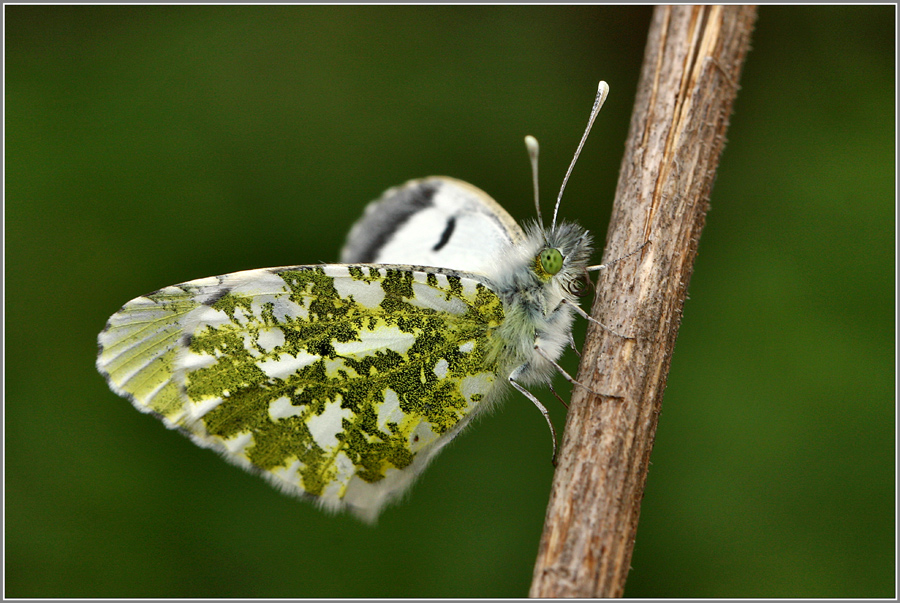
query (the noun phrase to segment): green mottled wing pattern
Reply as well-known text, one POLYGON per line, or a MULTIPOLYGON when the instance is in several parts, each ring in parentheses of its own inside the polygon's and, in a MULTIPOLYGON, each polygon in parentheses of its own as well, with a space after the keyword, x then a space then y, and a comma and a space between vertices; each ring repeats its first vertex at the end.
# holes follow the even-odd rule
POLYGON ((312 498, 328 509, 349 509, 363 519, 373 521, 385 504, 401 495, 432 457, 493 397, 498 384, 495 331, 504 319, 501 301, 477 276, 442 269, 365 265, 323 265, 254 270, 182 283, 133 300, 112 316, 99 338, 98 368, 114 391, 130 399, 137 409, 159 416, 167 426, 187 432, 198 445, 215 449, 232 462, 259 473, 286 492, 312 498))

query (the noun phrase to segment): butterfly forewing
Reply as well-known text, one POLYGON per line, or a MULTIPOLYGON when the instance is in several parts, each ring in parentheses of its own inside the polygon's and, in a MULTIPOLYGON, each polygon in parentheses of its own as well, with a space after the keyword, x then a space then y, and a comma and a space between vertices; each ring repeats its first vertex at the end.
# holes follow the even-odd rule
POLYGON ((353 227, 341 255, 341 262, 352 263, 362 262, 444 267, 479 274, 488 274, 504 251, 523 242, 525 234, 509 213, 484 191, 466 182, 443 176, 435 176, 408 182, 388 190, 377 200, 369 204, 363 216, 353 227))
POLYGON ((99 368, 115 391, 129 398, 139 410, 159 415, 169 427, 184 430, 200 445, 216 449, 232 462, 259 472, 287 492, 313 497, 329 509, 348 507, 365 519, 373 519, 383 505, 400 494, 432 456, 480 409, 495 387, 498 369, 492 362, 491 335, 504 319, 501 301, 474 276, 447 270, 419 271, 406 267, 327 265, 254 270, 183 283, 133 300, 112 316, 100 337, 99 368))

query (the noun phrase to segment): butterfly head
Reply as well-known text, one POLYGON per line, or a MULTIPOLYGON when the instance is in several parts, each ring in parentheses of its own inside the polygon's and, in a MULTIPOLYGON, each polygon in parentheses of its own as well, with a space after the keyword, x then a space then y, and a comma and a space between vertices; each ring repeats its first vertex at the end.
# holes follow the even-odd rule
POLYGON ((577 224, 566 222, 561 222, 552 229, 541 232, 539 226, 533 225, 530 234, 536 240, 540 240, 541 244, 537 246, 531 262, 531 270, 541 283, 558 283, 569 295, 577 295, 581 290, 592 251, 592 241, 589 232, 577 224))

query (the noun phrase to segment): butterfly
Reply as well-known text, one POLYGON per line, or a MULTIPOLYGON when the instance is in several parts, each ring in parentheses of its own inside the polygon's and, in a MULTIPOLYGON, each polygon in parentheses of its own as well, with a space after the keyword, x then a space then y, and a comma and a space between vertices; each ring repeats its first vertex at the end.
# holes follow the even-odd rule
POLYGON ((181 283, 133 299, 111 316, 99 337, 98 369, 114 392, 130 400, 139 411, 153 415, 229 461, 259 475, 283 491, 313 501, 329 511, 345 510, 372 523, 388 503, 398 499, 442 448, 474 419, 514 389, 527 397, 541 410, 557 442, 548 413, 527 387, 548 383, 557 371, 576 382, 555 362, 572 342, 571 330, 575 313, 590 318, 577 306, 577 296, 589 269, 592 241, 586 228, 556 219, 560 198, 594 120, 609 90, 601 81, 588 125, 563 182, 549 229, 543 225, 538 204, 537 140, 527 136, 539 219, 523 228, 490 196, 470 184, 444 176, 414 180, 390 190, 370 204, 350 232, 339 264, 304 265, 243 271, 181 283))

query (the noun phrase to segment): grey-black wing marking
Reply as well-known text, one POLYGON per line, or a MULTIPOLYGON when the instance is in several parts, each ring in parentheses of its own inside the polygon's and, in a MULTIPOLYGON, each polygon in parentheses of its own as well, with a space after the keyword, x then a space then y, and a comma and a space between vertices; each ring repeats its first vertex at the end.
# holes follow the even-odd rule
POLYGON ((353 227, 341 255, 341 262, 389 263, 447 267, 474 273, 485 273, 503 249, 521 243, 525 235, 513 218, 491 197, 479 189, 465 182, 446 177, 431 177, 412 181, 386 191, 381 198, 369 204, 363 216, 353 227))

